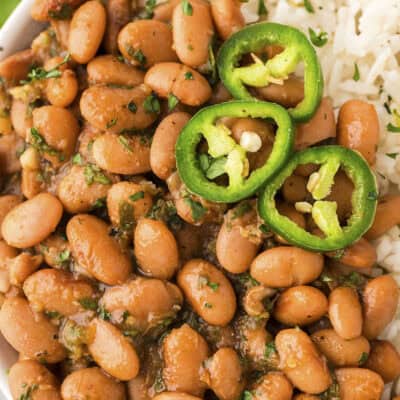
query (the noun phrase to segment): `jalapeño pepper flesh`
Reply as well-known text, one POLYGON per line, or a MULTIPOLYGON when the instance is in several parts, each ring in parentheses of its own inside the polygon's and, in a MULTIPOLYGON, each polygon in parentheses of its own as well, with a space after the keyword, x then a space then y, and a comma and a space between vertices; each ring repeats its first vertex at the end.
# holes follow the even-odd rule
POLYGON ((368 163, 356 152, 347 148, 332 145, 310 148, 295 154, 289 162, 265 187, 260 196, 258 205, 259 213, 271 230, 285 238, 289 243, 306 249, 323 252, 343 249, 359 239, 372 225, 375 214, 377 202, 377 187, 375 177, 369 167, 368 163), (321 165, 319 171, 310 175, 307 187, 313 199, 311 214, 317 226, 323 232, 324 238, 308 232, 286 217, 280 214, 276 208, 275 197, 287 178, 291 175, 297 166, 310 163, 321 165), (345 226, 341 226, 336 212, 337 202, 324 200, 330 193, 331 188, 334 183, 334 176, 341 167, 353 183, 354 187, 352 195, 352 213, 345 226))
POLYGON ((321 100, 323 89, 323 80, 321 68, 315 50, 304 34, 295 28, 275 23, 268 23, 264 22, 248 26, 232 35, 221 47, 218 55, 217 62, 220 77, 224 85, 236 99, 255 99, 245 86, 263 87, 271 83, 282 83, 289 75, 295 71, 299 63, 304 62, 304 98, 296 107, 289 109, 290 116, 297 122, 303 122, 309 120, 315 112, 321 100), (284 48, 283 52, 264 62, 253 53, 262 52, 267 45, 277 45, 284 48), (253 56, 254 63, 242 67, 238 66, 243 55, 249 53, 253 56))
POLYGON ((239 201, 252 195, 285 164, 293 150, 294 131, 291 119, 287 111, 281 106, 271 103, 238 100, 215 105, 202 109, 186 124, 178 138, 175 150, 178 171, 182 180, 190 191, 210 201, 231 203, 239 201), (232 137, 229 129, 219 121, 222 117, 245 118, 259 118, 272 120, 277 126, 272 152, 263 166, 249 172, 248 163, 245 149, 238 144, 232 137), (227 175, 229 182, 227 186, 217 184, 212 178, 214 176, 207 176, 202 165, 198 147, 204 137, 208 146, 208 155, 213 163, 219 163, 221 172, 227 175))

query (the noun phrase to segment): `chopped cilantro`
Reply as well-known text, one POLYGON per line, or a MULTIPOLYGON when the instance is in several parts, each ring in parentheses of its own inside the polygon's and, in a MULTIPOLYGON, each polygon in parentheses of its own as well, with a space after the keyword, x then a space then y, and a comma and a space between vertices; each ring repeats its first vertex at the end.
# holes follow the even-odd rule
POLYGON ((89 164, 85 166, 84 170, 84 174, 87 185, 91 185, 94 183, 98 183, 102 184, 107 185, 111 183, 111 180, 105 175, 101 172, 100 168, 93 164, 89 164))
POLYGON ((268 11, 265 5, 265 0, 258 0, 258 15, 260 16, 267 15, 268 13, 268 11))
POLYGON ((194 78, 192 72, 189 71, 185 73, 184 76, 185 80, 193 80, 194 78))
POLYGON ((61 314, 59 312, 55 311, 45 311, 44 313, 48 318, 53 319, 57 319, 61 317, 61 314))
POLYGON ((358 363, 360 366, 364 364, 368 360, 369 354, 365 352, 362 352, 362 353, 358 362, 358 363))
POLYGON ((70 250, 67 249, 61 252, 57 255, 56 262, 58 265, 63 264, 70 261, 70 250))
POLYGON ((96 299, 87 297, 78 300, 79 303, 84 309, 89 310, 96 311, 98 308, 98 303, 96 299))
POLYGON ((153 93, 151 94, 145 98, 143 105, 144 109, 146 113, 160 113, 161 108, 160 103, 157 96, 153 93))
POLYGON ((193 219, 196 222, 200 221, 204 216, 207 211, 207 209, 199 202, 194 200, 190 197, 185 197, 184 200, 186 204, 190 206, 193 219))
POLYGON ((126 232, 132 230, 134 223, 134 209, 132 204, 128 202, 124 201, 122 201, 119 206, 119 225, 122 230, 126 232))
POLYGON ((118 138, 119 143, 130 153, 134 152, 133 151, 128 140, 125 136, 121 135, 119 135, 118 138))
POLYGON ((132 112, 132 113, 136 113, 137 112, 137 108, 136 104, 132 101, 130 101, 127 106, 128 110, 132 112))
POLYGON ((179 100, 174 94, 170 93, 168 96, 168 110, 171 111, 176 107, 179 102, 179 100))
POLYGON ((92 210, 101 208, 105 206, 106 202, 106 198, 104 197, 100 198, 99 198, 93 203, 92 208, 92 210))
POLYGON ((130 200, 134 202, 144 198, 145 193, 143 192, 145 191, 140 191, 130 196, 129 197, 130 200))
POLYGON ((72 162, 73 164, 82 165, 83 163, 82 157, 81 154, 78 153, 76 154, 72 157, 72 162))
POLYGON ((142 49, 136 49, 136 51, 133 47, 129 46, 128 45, 127 51, 129 56, 130 56, 135 60, 143 67, 147 63, 147 59, 146 57, 141 50, 142 49))
POLYGON ((105 320, 105 321, 109 321, 111 319, 111 315, 109 311, 107 311, 104 307, 100 306, 99 306, 97 310, 99 318, 105 320))
POLYGON ((64 161, 65 157, 61 152, 55 149, 48 145, 46 141, 36 128, 32 127, 30 131, 31 135, 31 143, 33 147, 39 151, 39 153, 45 153, 50 155, 51 156, 57 156, 59 160, 60 161, 64 161))
POLYGON ((117 118, 113 118, 113 119, 109 121, 106 125, 107 130, 108 129, 116 125, 118 120, 117 118))
POLYGON ((43 68, 42 67, 32 68, 30 72, 28 74, 28 79, 20 82, 22 84, 26 84, 41 80, 47 79, 56 78, 60 77, 62 74, 60 70, 59 72, 59 67, 67 63, 70 59, 70 55, 69 54, 65 57, 64 57, 63 61, 57 65, 53 68, 47 71, 43 68))
POLYGON ((359 68, 357 63, 354 63, 354 67, 353 80, 357 82, 358 81, 360 80, 360 73, 359 68))
POLYGON ((308 29, 308 30, 311 42, 316 46, 318 47, 322 47, 326 44, 328 40, 328 36, 327 32, 321 31, 317 36, 317 33, 311 28, 308 29))
POLYGON ((276 347, 274 342, 272 341, 268 343, 267 343, 265 347, 264 356, 266 359, 270 358, 273 353, 276 353, 276 347))
POLYGON ((241 399, 239 400, 253 400, 253 395, 250 391, 246 390, 242 392, 241 399))
POLYGON ((211 304, 207 302, 205 302, 204 305, 205 308, 211 309, 212 308, 212 304, 211 304))
POLYGON ((307 12, 311 13, 315 13, 314 7, 313 6, 310 0, 304 0, 304 6, 307 12))
POLYGON ((233 220, 234 219, 241 217, 246 214, 250 211, 252 210, 251 204, 250 203, 245 201, 245 202, 240 203, 233 211, 231 219, 233 220))
POLYGON ((187 16, 192 16, 193 12, 193 8, 191 4, 188 0, 182 0, 182 9, 183 13, 187 16))
POLYGON ((19 396, 18 400, 32 400, 33 398, 32 396, 35 391, 39 388, 38 384, 33 384, 29 386, 26 385, 28 384, 24 384, 23 387, 24 389, 26 386, 26 390, 19 396))

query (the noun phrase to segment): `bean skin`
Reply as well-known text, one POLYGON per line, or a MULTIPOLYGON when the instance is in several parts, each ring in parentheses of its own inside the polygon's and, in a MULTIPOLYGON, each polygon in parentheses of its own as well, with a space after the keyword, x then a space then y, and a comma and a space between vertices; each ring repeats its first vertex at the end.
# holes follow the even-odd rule
POLYGON ((297 325, 301 326, 310 324, 320 319, 328 310, 328 301, 322 291, 310 286, 296 286, 286 289, 279 297, 274 308, 274 316, 278 321, 287 325, 297 325))
POLYGON ((293 247, 280 246, 265 251, 259 254, 254 260, 251 265, 250 272, 252 277, 266 286, 279 288, 305 284, 312 282, 321 274, 323 266, 324 260, 321 254, 310 252, 299 248, 293 247))
POLYGON ((118 243, 108 234, 109 230, 108 225, 98 218, 87 214, 78 214, 69 220, 66 230, 67 237, 70 244, 73 257, 86 272, 100 281, 110 285, 122 284, 127 278, 131 270, 131 263, 127 254, 123 253, 118 243))
POLYGON ((240 2, 236 1, 224 0, 214 0, 210 2, 212 15, 215 25, 220 37, 225 40, 234 33, 242 28, 245 24, 244 19, 240 11, 240 2))
POLYGON ((252 397, 256 400, 272 399, 277 400, 291 400, 293 392, 293 387, 289 380, 280 372, 269 372, 261 378, 261 381, 254 386, 251 392, 253 395, 252 397))
POLYGON ((206 261, 199 259, 190 260, 180 271, 177 280, 179 286, 184 293, 186 299, 200 316, 209 324, 220 326, 226 326, 232 319, 236 310, 236 297, 231 284, 224 274, 211 264, 206 261))
MULTIPOLYGON (((6 215, 15 207, 21 203, 21 199, 19 196, 15 195, 2 195, 4 196, 0 196, 0 227, 6 215)), ((0 239, 3 239, 3 237, 0 229, 0 239)))
POLYGON ((373 279, 367 283, 362 293, 363 311, 364 322, 363 327, 363 335, 369 339, 376 338, 391 321, 394 318, 399 298, 399 289, 397 284, 393 277, 389 275, 384 275, 373 279))
POLYGON ((92 0, 85 3, 74 13, 70 28, 68 49, 73 59, 80 64, 86 64, 94 57, 102 41, 106 26, 106 12, 104 6, 96 1, 92 0))
POLYGON ((31 49, 27 49, 16 53, 8 57, 0 62, 0 76, 4 78, 10 85, 17 84, 21 80, 25 79, 30 70, 32 65, 34 61, 34 53, 31 49))
POLYGON ((358 337, 361 335, 363 322, 362 315, 362 308, 357 295, 356 291, 348 287, 337 287, 329 294, 329 316, 331 323, 338 335, 344 339, 353 339, 358 337))
POLYGON ((8 244, 17 248, 26 248, 34 246, 43 240, 53 232, 60 220, 62 216, 63 207, 59 200, 55 197, 47 193, 41 193, 33 198, 18 205, 11 210, 4 218, 1 228, 3 237, 8 244))
POLYGON ((62 361, 66 356, 66 352, 63 346, 59 342, 57 338, 58 329, 45 318, 43 314, 33 312, 29 305, 28 301, 20 297, 10 297, 5 300, 0 311, 0 331, 13 348, 30 359, 43 360, 48 363, 56 363, 62 361))
POLYGON ((153 396, 153 400, 201 400, 201 398, 184 393, 174 392, 164 392, 160 394, 159 394, 154 397, 153 396))
POLYGON ((365 354, 368 356, 370 349, 370 345, 367 339, 362 336, 354 339, 346 340, 342 338, 332 329, 323 329, 313 333, 311 337, 313 341, 322 354, 327 358, 329 362, 338 367, 351 366, 358 367, 365 354))
POLYGON ((295 387, 302 391, 312 394, 317 394, 326 390, 332 382, 326 362, 319 354, 315 346, 307 334, 302 331, 295 329, 287 329, 279 332, 275 339, 276 348, 280 357, 280 367, 295 387))
POLYGON ((202 0, 189 0, 192 7, 192 13, 186 15, 181 5, 175 7, 172 18, 173 36, 174 47, 179 58, 182 63, 190 67, 196 68, 206 64, 209 56, 209 47, 213 33, 213 28, 210 7, 208 3, 202 0))
POLYGON ((335 370, 335 374, 340 387, 340 400, 380 400, 384 387, 384 383, 381 377, 373 371, 362 368, 343 368, 335 370))
POLYGON ((209 351, 207 343, 200 334, 199 334, 188 325, 184 324, 180 328, 172 330, 166 337, 163 342, 162 351, 164 361, 163 378, 165 384, 168 391, 172 391, 185 392, 192 395, 201 397, 205 390, 206 386, 200 380, 199 371, 202 364, 209 356, 209 351))

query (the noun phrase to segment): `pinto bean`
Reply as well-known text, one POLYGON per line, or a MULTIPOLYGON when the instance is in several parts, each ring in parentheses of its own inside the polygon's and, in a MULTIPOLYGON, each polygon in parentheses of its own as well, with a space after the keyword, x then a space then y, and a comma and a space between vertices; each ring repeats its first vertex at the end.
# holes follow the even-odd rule
POLYGON ((224 274, 211 264, 201 259, 193 259, 187 263, 179 273, 177 280, 179 286, 184 293, 186 299, 198 314, 209 324, 220 326, 226 326, 232 319, 236 310, 236 297, 231 284, 224 274))
POLYGON ((334 371, 339 384, 340 394, 340 400, 380 400, 384 387, 384 383, 381 377, 374 372, 363 368, 341 368, 334 371))
POLYGON ((155 65, 147 71, 145 78, 145 83, 161 97, 166 98, 172 93, 181 103, 192 106, 199 106, 208 100, 212 93, 211 87, 205 78, 199 73, 193 69, 182 64, 171 62, 163 62, 155 65))
POLYGON ((303 149, 327 139, 336 137, 336 128, 335 119, 332 100, 328 97, 324 97, 321 102, 314 115, 308 122, 297 125, 296 131, 295 146, 297 150, 303 149))
POLYGON ((19 160, 17 156, 18 150, 21 149, 22 143, 22 139, 14 134, 0 136, 0 166, 1 170, 4 175, 12 174, 21 171, 21 166, 19 160))
POLYGON ((286 247, 283 246, 270 249, 263 252, 256 257, 252 263, 250 271, 252 277, 264 285, 271 287, 287 287, 295 285, 301 285, 309 283, 318 278, 322 271, 324 260, 322 255, 317 253, 311 252, 295 247, 286 247))
POLYGON ((240 10, 240 2, 236 1, 224 0, 214 0, 210 2, 212 16, 217 30, 220 37, 225 40, 234 33, 244 27, 245 23, 243 16, 240 10))
POLYGON ((116 88, 100 86, 92 86, 83 92, 80 102, 80 107, 83 117, 92 125, 98 129, 102 130, 106 130, 113 133, 119 133, 124 130, 136 130, 143 129, 151 125, 155 120, 157 116, 155 112, 148 112, 143 106, 145 99, 151 95, 151 89, 143 84, 132 89, 126 88, 116 88), (130 108, 135 110, 133 113, 130 108))
POLYGON ((9 385, 11 393, 14 399, 24 399, 30 389, 35 399, 42 400, 52 399, 57 400, 61 400, 59 385, 55 377, 47 368, 37 361, 29 360, 22 361, 19 361, 13 365, 10 369, 8 376, 9 385))
POLYGON ((158 126, 154 134, 150 150, 150 163, 152 171, 161 179, 165 180, 176 170, 175 149, 175 145, 178 137, 181 131, 191 117, 190 114, 183 112, 174 112, 163 119, 158 126))
POLYGON ((20 100, 13 99, 10 114, 12 125, 17 135, 23 138, 27 137, 27 132, 32 128, 33 124, 33 120, 31 116, 28 111, 28 104, 20 100))
POLYGON ((74 60, 81 64, 86 64, 94 57, 102 41, 106 26, 106 12, 104 6, 99 1, 91 0, 86 2, 75 11, 70 26, 68 50, 74 60))
POLYGON ((231 100, 232 98, 231 94, 229 92, 224 86, 220 80, 215 86, 212 94, 209 100, 210 105, 211 104, 217 104, 231 100))
POLYGON ((168 1, 158 4, 154 9, 153 14, 153 19, 165 22, 170 22, 172 18, 173 12, 175 8, 178 4, 181 4, 181 0, 168 0, 168 1))
POLYGON ((111 222, 115 225, 121 225, 121 212, 123 215, 123 210, 121 207, 126 202, 129 206, 128 210, 132 209, 132 221, 136 221, 145 216, 149 211, 153 203, 151 195, 145 191, 145 186, 131 182, 118 182, 112 186, 107 195, 107 206, 108 212, 111 222))
POLYGON ((100 281, 110 285, 122 284, 127 278, 131 270, 131 265, 130 260, 127 254, 123 253, 119 245, 112 237, 108 235, 108 225, 101 220, 93 216, 85 214, 79 214, 70 219, 67 225, 66 232, 71 248, 72 255, 78 263, 87 273, 100 281))
MULTIPOLYGON (((46 151, 40 151, 43 157, 49 161, 55 166, 59 166, 62 162, 70 158, 74 151, 76 142, 80 128, 77 120, 70 111, 60 107, 52 106, 44 106, 33 110, 33 125, 48 145, 58 153, 55 155, 46 151)), ((31 132, 28 136, 28 140, 33 144, 37 143, 37 139, 31 132)))
POLYGON ((22 253, 7 262, 7 267, 8 267, 10 283, 15 286, 20 287, 30 275, 38 269, 43 260, 43 255, 32 255, 28 253, 22 253))
POLYGON ((192 9, 191 13, 185 13, 182 6, 176 6, 173 13, 172 22, 174 47, 179 58, 182 63, 195 68, 206 64, 209 57, 209 47, 213 33, 214 35, 210 7, 208 3, 202 0, 190 0, 190 4, 192 9))
POLYGON ((66 353, 64 347, 59 343, 57 334, 58 329, 45 318, 43 314, 35 313, 30 307, 28 301, 20 297, 11 297, 5 299, 0 312, 0 331, 13 348, 26 357, 40 361, 43 360, 48 363, 58 363, 66 357, 66 353), (25 334, 29 331, 29 335, 25 334))
POLYGON ((200 378, 202 381, 206 383, 221 400, 234 400, 239 398, 244 386, 243 372, 240 360, 238 354, 231 348, 220 348, 210 359, 205 362, 205 366, 201 369, 200 378))
POLYGON ((297 175, 290 175, 285 181, 282 188, 282 193, 285 200, 289 203, 295 203, 300 201, 304 201, 307 195, 307 190, 306 188, 307 182, 305 178, 301 176, 297 175))
POLYGON ((106 84, 128 86, 137 86, 144 82, 144 72, 137 68, 131 66, 120 61, 118 58, 111 55, 103 55, 95 58, 87 64, 88 81, 92 84, 106 84))
POLYGON ((172 45, 172 35, 171 28, 164 22, 153 20, 138 20, 125 25, 120 32, 118 38, 118 44, 119 50, 122 54, 132 65, 148 68, 158 63, 172 61, 176 61, 177 57, 172 45))
POLYGON ((29 72, 34 61, 34 53, 31 49, 27 49, 16 53, 8 57, 0 62, 0 76, 6 80, 8 84, 13 85, 26 78, 29 72))
POLYGON ((24 292, 34 310, 38 312, 45 311, 49 312, 54 311, 64 316, 68 316, 77 313, 83 309, 79 301, 84 298, 90 298, 94 293, 92 286, 88 283, 82 280, 75 280, 72 275, 64 271, 52 269, 43 269, 29 276, 25 281, 23 287, 24 292))
POLYGON ((286 108, 294 107, 303 100, 304 96, 304 84, 303 80, 298 78, 294 76, 291 76, 282 83, 284 84, 270 84, 264 87, 258 88, 255 89, 256 94, 263 100, 280 104, 286 108))
POLYGON ((138 264, 145 273, 153 277, 161 279, 169 279, 174 275, 178 268, 179 262, 179 255, 176 240, 173 235, 164 222, 145 218, 143 218, 137 224, 134 235, 134 251, 138 264))
POLYGON ((101 304, 106 310, 110 312, 113 318, 121 316, 126 310, 132 318, 133 316, 135 328, 145 331, 168 317, 173 316, 180 307, 183 301, 183 297, 181 292, 178 287, 171 283, 156 279, 149 279, 139 277, 120 286, 111 287, 106 290, 101 300, 101 304))
POLYGON ((399 289, 397 284, 393 277, 389 275, 385 275, 375 278, 368 282, 363 291, 362 296, 364 321, 363 326, 363 335, 369 339, 372 339, 378 336, 391 321, 395 314, 399 298, 399 289))
POLYGON ((338 335, 344 339, 355 339, 361 335, 363 322, 362 317, 362 309, 356 292, 352 288, 346 287, 337 287, 329 294, 329 317, 332 325, 338 335))
POLYGON ((371 352, 365 365, 365 367, 377 373, 381 376, 385 383, 388 383, 393 381, 400 376, 400 355, 395 347, 389 341, 383 340, 376 340, 371 343, 371 352))
POLYGON ((96 318, 90 322, 88 334, 90 338, 88 345, 89 351, 95 361, 101 368, 112 376, 120 380, 128 380, 132 379, 138 374, 139 368, 139 359, 134 348, 118 329, 108 322, 96 318))
POLYGON ((338 138, 338 144, 360 152, 370 165, 375 164, 376 151, 379 140, 379 119, 375 108, 373 105, 361 100, 349 100, 341 106, 339 113, 337 130, 338 138))
POLYGON ((47 83, 45 91, 48 101, 53 105, 59 107, 68 107, 75 99, 78 93, 79 86, 78 85, 78 81, 75 74, 73 70, 68 69, 68 70, 63 71, 61 77, 49 79, 47 83))
POLYGON ((294 329, 287 329, 279 332, 275 340, 276 347, 280 357, 280 366, 282 370, 292 383, 296 387, 302 391, 312 394, 317 394, 326 390, 332 382, 326 362, 319 354, 315 346, 307 334, 300 330, 294 329))
POLYGON ((70 20, 59 20, 53 19, 49 22, 52 28, 55 33, 57 40, 63 50, 67 50, 68 48, 69 35, 70 27, 70 20))
MULTIPOLYGON (((15 207, 21 203, 21 199, 19 196, 15 195, 4 195, 0 196, 0 225, 1 225, 6 215, 15 207)), ((0 239, 3 239, 3 237, 0 230, 0 239)))
POLYGON ((53 232, 61 219, 63 210, 62 205, 58 199, 49 193, 41 193, 33 198, 22 203, 13 208, 4 218, 1 228, 4 240, 10 245, 17 248, 25 248, 33 246, 37 244, 43 240, 53 232))
POLYGON ((279 372, 269 372, 261 378, 260 382, 255 385, 252 390, 253 398, 256 400, 270 399, 279 400, 291 400, 293 392, 293 388, 290 382, 283 373, 279 372))
POLYGON ((373 240, 377 238, 382 235, 390 229, 400 223, 400 215, 399 211, 400 207, 400 195, 390 195, 380 198, 378 203, 374 221, 372 226, 367 232, 365 236, 368 240, 373 240))
POLYGON ((61 390, 63 400, 67 400, 86 399, 92 397, 98 400, 126 400, 124 384, 117 382, 102 372, 101 368, 94 367, 92 368, 80 369, 67 376, 62 385, 61 390))
POLYGON ((311 338, 321 353, 327 358, 329 362, 338 367, 349 366, 358 367, 365 356, 369 354, 370 350, 370 345, 367 339, 362 336, 352 339, 347 340, 342 338, 332 329, 323 329, 312 333, 311 338))
POLYGON ((204 338, 188 325, 184 324, 179 329, 174 329, 168 334, 163 342, 162 351, 164 361, 163 378, 165 384, 168 391, 172 391, 185 392, 189 394, 201 397, 207 387, 200 379, 199 371, 202 364, 209 356, 209 351, 207 343, 204 338))
POLYGON ((73 165, 72 167, 61 180, 57 188, 57 193, 59 198, 68 213, 76 213, 87 212, 93 209, 97 201, 106 197, 111 185, 111 179, 108 184, 106 179, 103 183, 98 182, 88 183, 87 173, 84 172, 91 168, 78 165, 73 165))
POLYGON ((307 325, 320 319, 328 310, 328 301, 325 295, 319 290, 310 286, 296 286, 286 289, 279 297, 274 308, 274 316, 278 321, 287 325, 307 325))
POLYGON ((99 167, 111 173, 131 175, 148 172, 151 170, 150 163, 150 149, 149 144, 138 135, 129 136, 125 135, 118 135, 108 132, 95 139, 93 146, 93 156, 96 163, 99 167))

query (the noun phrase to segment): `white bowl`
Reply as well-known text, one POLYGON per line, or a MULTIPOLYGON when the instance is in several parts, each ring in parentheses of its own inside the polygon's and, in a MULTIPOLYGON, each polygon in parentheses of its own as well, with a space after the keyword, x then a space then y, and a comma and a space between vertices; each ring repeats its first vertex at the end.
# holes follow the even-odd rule
MULTIPOLYGON (((22 0, 13 13, 0 30, 0 59, 1 60, 15 52, 29 47, 32 40, 43 27, 43 25, 39 24, 31 19, 30 14, 30 8, 34 0, 22 0)), ((17 354, 8 344, 0 334, 0 400, 12 400, 8 387, 7 378, 7 373, 9 368, 17 359, 17 354)))

